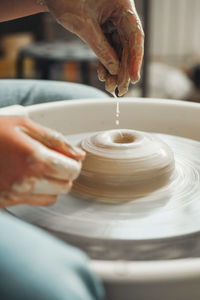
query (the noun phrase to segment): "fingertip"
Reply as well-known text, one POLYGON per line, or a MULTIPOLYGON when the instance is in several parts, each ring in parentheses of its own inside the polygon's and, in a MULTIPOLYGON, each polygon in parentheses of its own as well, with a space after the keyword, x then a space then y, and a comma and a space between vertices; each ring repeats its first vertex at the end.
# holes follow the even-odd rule
POLYGON ((134 84, 135 84, 140 81, 141 76, 139 75, 141 74, 135 74, 137 75, 132 75, 131 78, 131 83, 134 84))
POLYGON ((106 79, 105 86, 106 91, 107 91, 113 95, 114 94, 117 87, 117 76, 115 75, 111 75, 109 73, 106 79))
POLYGON ((128 91, 128 87, 119 88, 118 86, 118 96, 120 97, 127 93, 128 91))
POLYGON ((98 79, 103 82, 105 82, 108 72, 107 71, 101 62, 99 61, 97 69, 98 79))
POLYGON ((129 68, 130 79, 133 84, 137 83, 140 79, 140 72, 142 64, 142 59, 143 55, 141 54, 136 54, 132 55, 130 62, 130 70, 129 68))
POLYGON ((122 79, 124 80, 118 82, 118 96, 122 96, 128 92, 129 84, 130 84, 130 80, 128 72, 126 72, 126 76, 122 79))
POLYGON ((75 157, 79 160, 83 160, 84 159, 86 154, 82 149, 78 147, 74 147, 75 153, 75 157))
POLYGON ((85 157, 85 153, 81 148, 74 146, 70 145, 65 139, 64 143, 64 147, 60 147, 60 149, 56 149, 56 151, 57 151, 65 156, 75 160, 78 161, 83 160, 85 157))

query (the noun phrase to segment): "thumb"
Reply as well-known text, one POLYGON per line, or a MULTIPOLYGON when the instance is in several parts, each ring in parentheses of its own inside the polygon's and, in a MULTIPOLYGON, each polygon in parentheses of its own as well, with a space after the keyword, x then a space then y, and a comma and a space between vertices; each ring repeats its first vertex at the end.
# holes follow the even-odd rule
POLYGON ((98 57, 101 62, 109 72, 109 73, 113 75, 117 75, 119 68, 119 61, 118 56, 114 49, 109 42, 103 32, 98 22, 92 19, 88 19, 84 27, 84 31, 79 34, 79 35, 91 48, 98 57))

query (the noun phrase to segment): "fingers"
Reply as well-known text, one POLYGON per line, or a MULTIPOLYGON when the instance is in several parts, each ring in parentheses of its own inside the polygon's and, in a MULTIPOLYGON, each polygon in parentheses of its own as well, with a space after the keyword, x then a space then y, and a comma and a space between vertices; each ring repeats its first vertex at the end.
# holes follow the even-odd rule
POLYGON ((102 64, 100 61, 98 64, 97 72, 99 80, 105 82, 105 89, 110 93, 113 95, 117 86, 117 77, 116 75, 112 75, 108 73, 108 72, 102 64))
POLYGON ((49 178, 45 178, 47 179, 36 179, 35 182, 33 193, 34 194, 43 194, 51 195, 64 194, 68 193, 71 189, 72 185, 72 181, 58 180, 53 179, 49 178))
MULTIPOLYGON (((115 43, 116 47, 120 50, 120 65, 118 75, 113 75, 109 74, 101 63, 99 63, 98 70, 98 76, 101 81, 105 81, 105 88, 109 93, 114 94, 117 87, 118 87, 118 96, 121 96, 125 94, 128 90, 129 83, 130 81, 129 68, 129 46, 128 41, 126 41, 124 37, 122 31, 121 34, 118 34, 118 38, 116 38, 116 32, 114 32, 115 39, 115 43), (117 47, 117 43, 119 43, 120 41, 120 46, 117 47)), ((113 37, 111 36, 110 38, 113 45, 113 37)))
POLYGON ((113 95, 114 93, 115 95, 115 91, 117 87, 117 77, 116 75, 112 75, 108 74, 106 78, 105 87, 106 90, 113 95))
POLYGON ((121 96, 125 94, 128 90, 129 82, 130 82, 129 69, 129 64, 128 66, 129 58, 129 54, 128 43, 124 38, 122 34, 121 36, 121 42, 123 46, 122 55, 121 59, 120 66, 117 83, 118 89, 118 96, 121 96))
POLYGON ((107 70, 105 68, 100 61, 98 62, 97 73, 98 77, 100 81, 104 82, 105 81, 108 74, 107 70))
POLYGON ((81 162, 79 161, 74 160, 68 157, 51 150, 47 148, 41 144, 35 141, 34 142, 34 146, 36 150, 35 155, 36 159, 40 162, 45 163, 43 164, 47 167, 46 168, 43 173, 47 176, 63 180, 75 180, 78 176, 80 172, 81 168, 81 162))
POLYGON ((88 19, 86 25, 85 23, 84 31, 80 36, 81 38, 85 40, 88 45, 90 46, 106 69, 108 70, 110 74, 115 75, 118 73, 119 65, 119 60, 117 54, 109 42, 106 38, 102 30, 97 21, 92 19, 88 19))
POLYGON ((136 83, 140 78, 140 71, 142 64, 144 48, 143 47, 143 37, 140 31, 137 31, 136 35, 130 39, 129 46, 130 60, 129 68, 130 78, 132 83, 136 83))
POLYGON ((20 204, 24 204, 35 205, 44 206, 51 205, 55 203, 57 199, 57 195, 37 195, 25 194, 25 195, 13 193, 5 193, 0 196, 0 208, 20 204))
POLYGON ((101 62, 99 62, 97 71, 99 80, 101 81, 105 81, 105 88, 108 92, 112 94, 112 95, 115 94, 115 91, 117 87, 117 77, 116 75, 112 75, 108 73, 104 66, 103 66, 101 62))
POLYGON ((70 180, 61 180, 45 177, 47 178, 40 178, 30 177, 25 179, 21 182, 13 184, 12 188, 12 192, 19 193, 22 195, 25 194, 32 194, 51 195, 64 194, 68 193, 71 189, 72 185, 72 181, 70 180))
POLYGON ((32 147, 34 151, 28 162, 30 166, 31 173, 35 177, 41 178, 43 176, 63 180, 73 180, 77 178, 80 172, 81 168, 81 161, 77 161, 69 157, 57 152, 50 149, 36 140, 29 136, 25 132, 21 132, 24 138, 32 147))
POLYGON ((143 58, 144 46, 144 35, 140 21, 136 13, 128 13, 123 16, 120 26, 119 31, 120 32, 121 31, 120 37, 122 34, 128 43, 128 58, 129 56, 128 63, 129 75, 132 83, 134 83, 138 81, 140 77, 140 71, 142 63, 143 58))
POLYGON ((135 83, 139 80, 140 76, 140 71, 142 63, 143 56, 144 36, 141 24, 139 19, 135 10, 129 10, 121 14, 120 21, 114 20, 117 30, 113 30, 113 26, 110 30, 110 22, 106 22, 106 26, 102 27, 107 38, 110 43, 116 50, 120 61, 119 70, 117 76, 117 83, 116 80, 116 76, 114 77, 106 71, 104 67, 99 63, 98 70, 98 75, 100 80, 106 82, 105 87, 107 91, 113 94, 117 86, 118 88, 118 95, 121 96, 125 94, 128 90, 129 82, 135 83))
POLYGON ((20 129, 34 139, 38 141, 46 146, 51 149, 67 156, 72 158, 76 160, 80 160, 84 159, 85 154, 84 151, 76 147, 74 147, 67 143, 65 137, 61 134, 53 130, 44 127, 31 121, 31 120, 26 119, 25 128, 24 126, 20 129))

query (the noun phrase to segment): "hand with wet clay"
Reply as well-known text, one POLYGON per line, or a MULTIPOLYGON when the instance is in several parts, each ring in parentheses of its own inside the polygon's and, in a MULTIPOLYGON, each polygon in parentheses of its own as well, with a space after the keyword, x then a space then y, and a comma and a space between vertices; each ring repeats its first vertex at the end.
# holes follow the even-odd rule
POLYGON ((125 94, 128 90, 129 82, 134 83, 138 81, 143 57, 143 48, 144 36, 140 20, 136 11, 135 5, 133 0, 58 0, 46 0, 45 2, 49 10, 61 25, 79 36, 91 47, 98 57, 100 61, 98 69, 98 75, 100 80, 105 81, 107 91, 113 94, 118 87, 118 96, 125 94))
POLYGON ((73 180, 78 177, 81 167, 81 161, 84 157, 84 152, 77 148, 70 146, 62 135, 54 131, 39 125, 26 118, 1 116, 0 119, 0 207, 24 203, 32 205, 48 205, 55 202, 58 194, 63 194, 68 192, 71 188, 73 180))

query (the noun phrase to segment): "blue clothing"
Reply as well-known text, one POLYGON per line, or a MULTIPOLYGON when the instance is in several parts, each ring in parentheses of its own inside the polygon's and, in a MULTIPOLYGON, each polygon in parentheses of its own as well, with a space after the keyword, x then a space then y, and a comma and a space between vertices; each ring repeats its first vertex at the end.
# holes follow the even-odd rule
POLYGON ((63 100, 77 99, 88 98, 104 98, 109 96, 107 94, 93 87, 75 83, 61 82, 57 81, 43 80, 16 80, 4 79, 0 81, 0 107, 3 107, 18 104, 25 106, 30 105, 41 103, 63 100))
POLYGON ((0 216, 0 299, 25 300, 87 300, 102 299, 102 290, 99 282, 89 270, 87 257, 79 250, 64 243, 54 238, 45 232, 33 226, 15 218, 1 213, 0 216))
MULTIPOLYGON (((4 213, 0 213, 0 300, 99 300, 103 299, 103 291, 101 283, 89 269, 87 256, 79 250, 58 240, 40 229, 36 227, 4 213)), ((94 88, 72 83, 58 82, 54 81, 20 80, 0 80, 0 107, 17 104, 25 105, 29 105, 38 103, 79 98, 100 98, 108 95, 94 88)))

